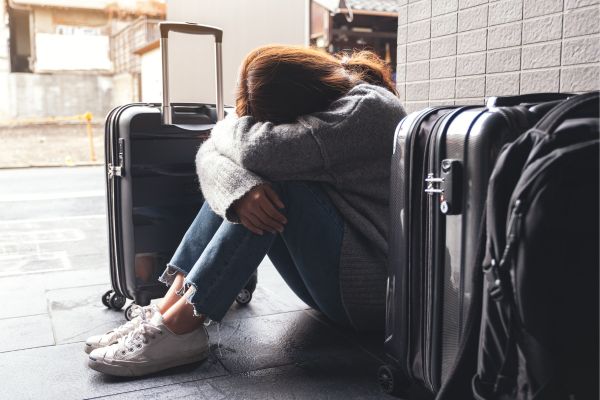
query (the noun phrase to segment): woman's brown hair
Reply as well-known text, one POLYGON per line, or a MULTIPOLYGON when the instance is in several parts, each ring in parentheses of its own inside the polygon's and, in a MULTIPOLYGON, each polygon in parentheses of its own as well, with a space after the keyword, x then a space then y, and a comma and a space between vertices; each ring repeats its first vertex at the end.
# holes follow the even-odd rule
POLYGON ((249 53, 241 65, 236 97, 236 111, 238 116, 250 115, 261 121, 271 121, 276 123, 291 122, 301 115, 324 110, 334 101, 344 95, 353 87, 362 81, 381 86, 396 94, 389 67, 375 53, 368 51, 362 51, 349 54, 344 53, 333 55, 311 48, 277 45, 271 45, 258 48, 249 53))

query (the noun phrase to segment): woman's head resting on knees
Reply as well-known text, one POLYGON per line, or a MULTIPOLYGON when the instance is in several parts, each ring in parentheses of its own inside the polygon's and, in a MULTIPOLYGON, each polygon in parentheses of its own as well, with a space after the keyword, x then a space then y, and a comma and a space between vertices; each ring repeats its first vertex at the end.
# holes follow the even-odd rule
POLYGON ((349 54, 332 55, 312 48, 277 45, 270 45, 255 49, 247 55, 241 66, 236 95, 236 112, 238 116, 251 116, 260 121, 270 121, 276 123, 294 122, 298 116, 327 109, 331 103, 345 94, 353 87, 362 81, 381 86, 396 94, 389 67, 375 54, 369 51, 362 51, 349 54))

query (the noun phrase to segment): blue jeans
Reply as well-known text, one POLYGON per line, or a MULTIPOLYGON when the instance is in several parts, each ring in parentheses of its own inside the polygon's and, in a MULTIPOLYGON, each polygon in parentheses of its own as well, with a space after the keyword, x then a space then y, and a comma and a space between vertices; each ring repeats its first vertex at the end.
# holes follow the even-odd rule
POLYGON ((327 195, 318 184, 300 181, 272 182, 272 186, 286 207, 280 211, 288 218, 282 233, 265 232, 261 235, 254 234, 241 224, 233 224, 216 215, 206 202, 191 225, 159 280, 170 287, 178 271, 185 275, 184 285, 178 293, 194 306, 194 315, 204 315, 215 321, 221 321, 237 295, 267 254, 284 280, 300 299, 310 306, 319 310, 336 323, 349 326, 349 321, 342 303, 339 282, 339 264, 341 244, 343 237, 344 221, 327 195))

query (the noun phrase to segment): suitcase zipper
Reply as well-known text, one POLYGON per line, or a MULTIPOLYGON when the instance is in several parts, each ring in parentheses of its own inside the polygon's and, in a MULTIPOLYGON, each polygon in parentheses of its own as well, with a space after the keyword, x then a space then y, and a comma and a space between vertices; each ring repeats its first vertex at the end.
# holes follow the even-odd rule
POLYGON ((434 194, 443 195, 445 187, 452 180, 442 176, 442 161, 445 157, 445 153, 441 146, 446 137, 447 129, 458 113, 472 107, 460 107, 439 119, 432 129, 432 136, 426 150, 428 157, 428 167, 422 172, 431 171, 426 175, 424 192, 427 199, 426 213, 427 217, 427 229, 425 249, 425 255, 431 255, 424 258, 425 278, 424 303, 426 307, 423 336, 423 377, 430 391, 434 393, 439 390, 441 366, 439 352, 440 347, 438 329, 440 324, 433 320, 437 318, 440 311, 434 292, 440 289, 438 283, 440 272, 438 268, 441 264, 440 245, 438 241, 440 230, 444 230, 445 220, 440 217, 440 210, 442 215, 447 213, 454 214, 454 210, 443 207, 435 198, 434 194))
MULTIPOLYGON (((402 370, 410 379, 414 379, 419 373, 413 370, 414 364, 418 356, 423 369, 422 374, 425 381, 429 381, 425 367, 428 363, 425 358, 425 345, 424 345, 426 321, 430 316, 423 316, 420 329, 420 349, 413 348, 418 339, 413 336, 413 323, 410 311, 407 315, 406 324, 403 328, 406 333, 405 354, 400 357, 402 370)), ((406 261, 410 264, 414 264, 417 257, 416 252, 421 253, 418 257, 421 263, 427 262, 424 258, 424 248, 420 246, 418 250, 414 249, 413 241, 421 239, 411 238, 411 234, 416 221, 413 222, 414 208, 418 206, 422 209, 426 208, 422 197, 417 201, 413 197, 412 190, 406 189, 405 195, 406 207, 408 211, 407 226, 406 261)), ((407 131, 412 133, 407 135, 404 150, 406 151, 405 176, 409 177, 413 176, 415 143, 421 125, 432 113, 456 107, 450 106, 428 108, 422 111, 407 131)), ((412 291, 413 274, 417 274, 414 268, 408 267, 406 279, 409 283, 403 283, 402 297, 409 299, 413 296, 412 291)), ((426 282, 420 281, 421 303, 426 299, 426 282)), ((427 156, 423 158, 422 174, 428 169, 427 156)), ((415 185, 421 185, 421 177, 417 183, 410 180, 408 187, 412 188, 415 185)), ((432 129, 439 123, 443 116, 439 116, 432 129)), ((420 265, 418 273, 423 274, 423 265, 420 265)), ((426 233, 424 228, 421 234, 423 239, 426 233)), ((423 314, 423 309, 416 312, 423 314)), ((424 150, 425 156, 429 151, 424 150)), ((421 279, 427 279, 422 275, 421 275, 421 279)))
MULTIPOLYGON (((409 128, 409 132, 414 132, 416 133, 407 135, 405 147, 407 151, 407 163, 405 173, 407 177, 411 177, 413 173, 414 143, 417 135, 422 123, 432 112, 436 112, 449 107, 434 107, 423 111, 419 117, 413 123, 409 128)), ((407 330, 407 342, 405 345, 407 350, 404 359, 405 364, 404 369, 409 378, 414 379, 414 375, 411 362, 413 355, 411 350, 414 339, 411 336, 412 324, 409 316, 405 329, 407 330)), ((407 220, 407 237, 408 243, 406 244, 407 254, 407 262, 413 263, 415 256, 412 249, 412 239, 410 237, 413 227, 413 222, 411 216, 407 220)), ((413 201, 411 191, 407 190, 405 194, 406 206, 409 215, 412 215, 415 205, 413 201)), ((408 284, 406 293, 402 294, 408 299, 410 299, 412 291, 410 283, 408 284)), ((412 282, 412 268, 408 268, 407 278, 408 282, 412 282)), ((408 186, 412 188, 412 181, 408 186)), ((427 154, 427 149, 424 153, 427 154)))
MULTIPOLYGON (((427 195, 424 215, 426 219, 425 240, 424 252, 422 257, 424 268, 423 304, 425 308, 422 336, 421 340, 423 347, 422 357, 423 369, 423 377, 429 389, 433 391, 435 390, 431 375, 431 358, 432 320, 433 316, 432 311, 432 292, 434 284, 433 281, 433 268, 435 264, 433 258, 434 228, 434 221, 433 214, 437 210, 431 196, 427 195)), ((428 166, 423 171, 429 170, 435 172, 435 167, 438 161, 436 157, 440 155, 435 150, 437 146, 437 134, 440 124, 444 117, 442 117, 436 123, 431 130, 425 150, 426 157, 428 166)))

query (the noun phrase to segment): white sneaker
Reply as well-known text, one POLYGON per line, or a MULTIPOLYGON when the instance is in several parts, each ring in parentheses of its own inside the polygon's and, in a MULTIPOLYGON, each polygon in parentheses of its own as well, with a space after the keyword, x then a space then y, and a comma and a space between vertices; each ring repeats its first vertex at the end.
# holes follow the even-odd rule
POLYGON ((105 347, 117 343, 118 339, 122 338, 135 329, 139 325, 141 321, 150 320, 156 313, 161 314, 156 304, 151 304, 147 306, 132 305, 132 316, 135 316, 131 320, 112 330, 100 335, 96 335, 89 337, 86 341, 84 350, 87 354, 98 348, 105 347))
POLYGON ((160 371, 168 368, 200 361, 208 357, 209 352, 208 337, 204 326, 186 334, 176 335, 164 325, 161 313, 156 313, 150 321, 142 320, 137 328, 112 345, 94 350, 89 354, 88 366, 97 371, 116 376, 140 376, 160 371))

